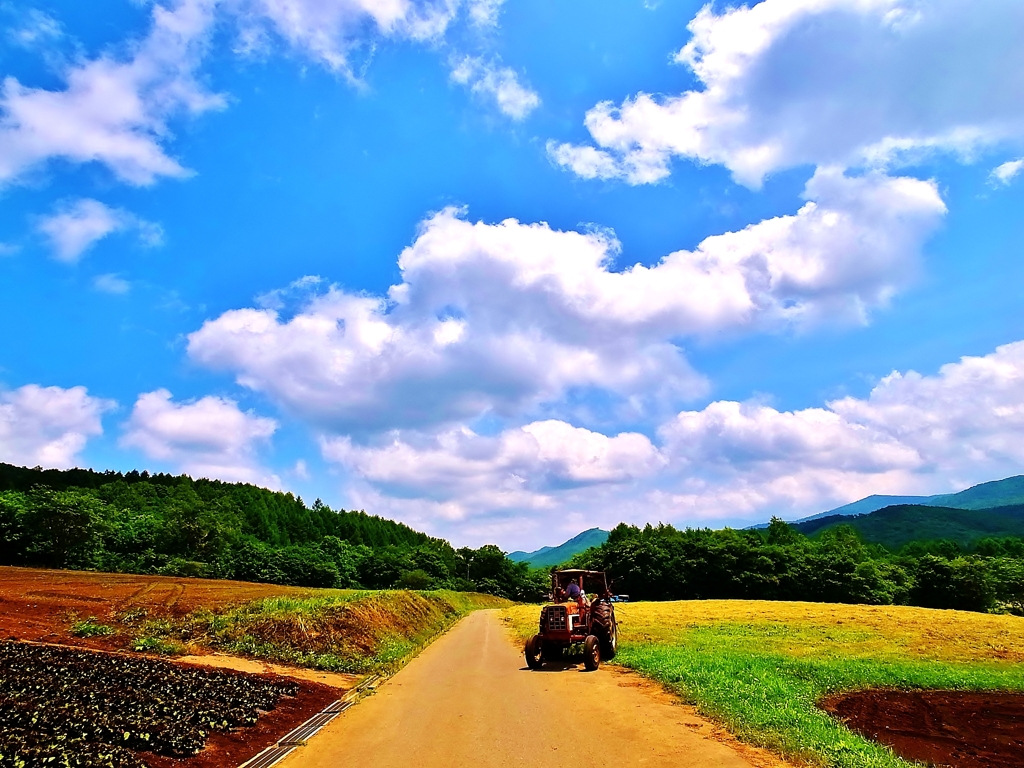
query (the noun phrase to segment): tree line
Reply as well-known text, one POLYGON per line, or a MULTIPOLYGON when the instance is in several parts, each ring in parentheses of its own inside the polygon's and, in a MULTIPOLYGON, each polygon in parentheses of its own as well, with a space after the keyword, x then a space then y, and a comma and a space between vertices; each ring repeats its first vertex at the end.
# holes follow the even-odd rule
POLYGON ((851 526, 836 526, 810 539, 780 520, 775 518, 765 530, 677 529, 670 525, 638 527, 621 524, 612 530, 606 543, 575 556, 572 566, 607 571, 615 590, 635 600, 716 599, 786 600, 872 604, 903 604, 934 608, 1009 612, 1024 616, 1024 537, 984 538, 968 549, 952 541, 911 542, 894 553, 877 544, 866 544, 851 526))
POLYGON ((357 511, 333 510, 318 499, 308 507, 300 497, 244 484, 161 474, 28 469, 0 463, 0 564, 232 579, 314 587, 446 589, 483 592, 518 600, 540 599, 547 579, 524 564, 512 563, 496 545, 456 549, 443 539, 433 538, 403 524, 357 511))

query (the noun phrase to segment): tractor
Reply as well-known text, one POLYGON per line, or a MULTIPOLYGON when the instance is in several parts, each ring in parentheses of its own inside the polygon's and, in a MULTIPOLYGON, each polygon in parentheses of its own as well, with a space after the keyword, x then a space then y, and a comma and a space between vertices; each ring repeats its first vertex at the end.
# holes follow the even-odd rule
POLYGON ((617 650, 617 627, 612 594, 604 572, 570 569, 551 572, 551 603, 543 606, 540 613, 539 632, 528 640, 525 646, 526 663, 530 669, 540 669, 545 661, 561 660, 572 646, 582 643, 584 667, 590 671, 597 670, 601 661, 613 659, 617 650), (572 584, 579 588, 579 598, 573 599, 569 594, 576 591, 572 584))

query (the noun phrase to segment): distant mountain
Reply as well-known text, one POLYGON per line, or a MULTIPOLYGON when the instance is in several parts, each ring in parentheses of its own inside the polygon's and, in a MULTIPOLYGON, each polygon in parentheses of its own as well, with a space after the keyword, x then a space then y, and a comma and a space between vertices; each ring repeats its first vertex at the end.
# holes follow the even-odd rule
POLYGON ((958 493, 932 496, 927 500, 929 504, 955 508, 976 510, 1020 504, 1024 504, 1024 475, 976 485, 958 493))
POLYGON ((609 532, 598 528, 592 528, 581 533, 560 545, 544 547, 532 552, 515 551, 509 554, 508 558, 516 562, 527 562, 531 567, 540 568, 546 568, 562 564, 575 555, 592 547, 600 546, 607 540, 609 532))
POLYGON ((986 509, 970 509, 922 505, 903 505, 890 506, 861 515, 833 515, 790 524, 804 535, 812 536, 837 525, 849 525, 856 529, 866 542, 879 544, 892 551, 897 551, 910 541, 952 540, 967 549, 980 539, 987 537, 1024 536, 1024 505, 1009 505, 986 509))
MULTIPOLYGON (((836 516, 845 516, 867 514, 886 507, 897 505, 926 505, 950 508, 976 510, 1020 504, 1024 504, 1024 475, 975 485, 958 493, 929 496, 897 496, 875 495, 820 513, 790 522, 794 524, 836 516)), ((753 527, 765 527, 761 525, 753 527)))
POLYGON ((923 496, 906 496, 872 495, 862 499, 836 508, 794 521, 792 524, 839 516, 846 516, 868 514, 883 508, 896 505, 902 505, 927 504, 931 501, 931 497, 923 496))

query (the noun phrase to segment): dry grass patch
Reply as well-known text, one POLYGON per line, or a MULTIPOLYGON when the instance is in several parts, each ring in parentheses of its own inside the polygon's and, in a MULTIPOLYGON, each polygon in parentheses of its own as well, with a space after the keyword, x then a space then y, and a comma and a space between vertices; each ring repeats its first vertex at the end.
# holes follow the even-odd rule
MULTIPOLYGON (((676 602, 620 604, 616 609, 620 622, 620 652, 615 661, 662 682, 707 715, 720 721, 741 739, 808 764, 846 768, 906 768, 910 765, 892 752, 849 731, 815 705, 825 695, 866 688, 1024 691, 1024 618, 897 606, 855 606, 831 604, 748 601, 680 601, 676 602)), ((514 606, 504 612, 507 621, 523 639, 537 631, 537 606, 514 606)))

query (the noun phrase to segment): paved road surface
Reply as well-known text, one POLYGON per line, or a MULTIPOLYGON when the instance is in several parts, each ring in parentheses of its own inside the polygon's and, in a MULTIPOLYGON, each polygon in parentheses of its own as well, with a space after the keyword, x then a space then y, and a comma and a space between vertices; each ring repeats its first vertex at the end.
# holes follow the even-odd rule
POLYGON ((574 665, 551 671, 529 671, 494 610, 474 612, 417 657, 376 692, 339 717, 280 764, 284 768, 476 768, 593 766, 662 768, 749 768, 750 764, 729 746, 704 736, 713 728, 634 676, 607 666, 591 674, 574 665))

